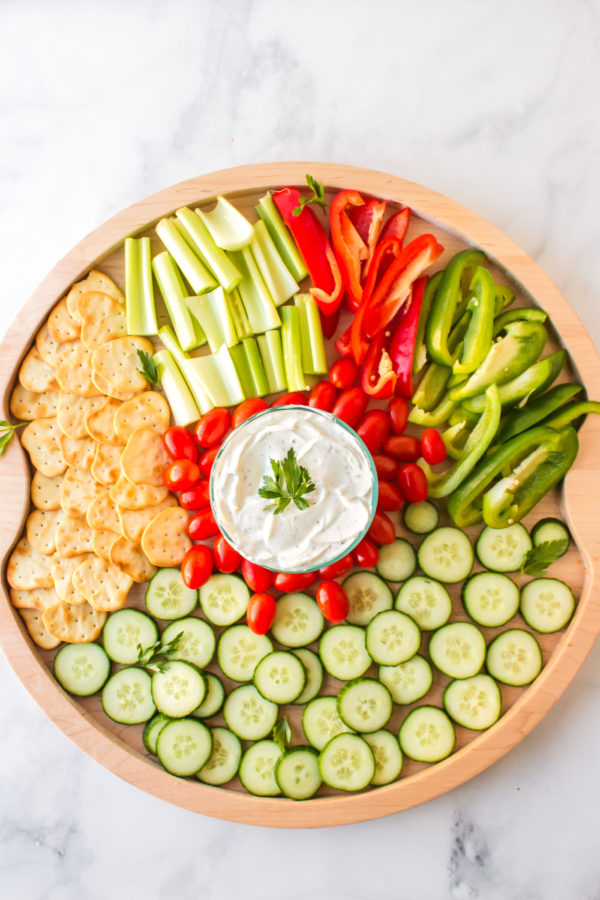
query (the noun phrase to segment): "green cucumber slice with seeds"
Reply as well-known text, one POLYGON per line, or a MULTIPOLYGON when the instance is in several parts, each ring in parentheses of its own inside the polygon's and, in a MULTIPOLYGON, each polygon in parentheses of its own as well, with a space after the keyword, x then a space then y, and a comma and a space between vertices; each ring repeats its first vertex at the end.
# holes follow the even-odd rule
POLYGON ((273 651, 262 658, 256 666, 253 677, 255 687, 264 698, 278 704, 291 703, 303 692, 306 682, 306 671, 299 658, 289 651, 273 651))
POLYGON ((242 746, 239 738, 228 729, 218 726, 210 729, 212 736, 212 747, 211 754, 204 766, 196 773, 196 777, 204 783, 215 786, 226 784, 234 778, 238 771, 242 755, 242 746))
POLYGON ((321 787, 322 781, 319 770, 319 756, 315 748, 298 746, 288 749, 278 759, 275 768, 275 778, 282 794, 290 799, 299 800, 311 799, 321 787))
POLYGON ((301 660, 306 672, 306 681, 305 686, 302 692, 293 702, 297 705, 306 704, 318 695, 321 689, 323 681, 323 666, 318 656, 312 651, 308 649, 303 648, 292 651, 301 660))
POLYGON ((373 732, 382 729, 390 719, 393 710, 392 697, 387 687, 377 680, 369 678, 363 678, 354 681, 344 687, 340 692, 337 698, 337 707, 340 718, 350 729, 360 732, 373 732))
POLYGON ((267 636, 254 633, 247 625, 235 625, 222 633, 218 643, 217 656, 220 668, 225 676, 236 682, 248 682, 252 681, 255 669, 261 659, 273 650, 272 642, 267 636))
POLYGON ((239 779, 248 792, 258 796, 276 796, 282 792, 275 778, 275 769, 282 752, 279 746, 272 740, 260 740, 245 751, 242 757, 239 772, 239 779))
POLYGON ((430 689, 433 682, 433 674, 431 666, 427 659, 417 654, 411 659, 399 665, 390 667, 381 665, 378 672, 378 678, 390 691, 393 701, 397 704, 408 705, 424 697, 430 689))
POLYGON ((196 719, 182 718, 166 724, 159 733, 156 744, 156 752, 159 760, 165 769, 172 774, 182 777, 194 775, 205 765, 211 754, 212 748, 212 737, 210 729, 196 719))
POLYGON ((438 508, 430 501, 427 500, 422 502, 409 504, 404 508, 403 515, 403 525, 410 531, 416 534, 428 534, 438 527, 440 518, 438 508))
POLYGON ((377 614, 370 622, 366 630, 366 649, 373 661, 383 666, 395 666, 411 658, 418 652, 421 642, 421 631, 411 617, 400 611, 391 609, 377 614))
POLYGON ((145 601, 147 611, 156 618, 166 620, 173 620, 187 616, 196 608, 198 600, 198 591, 188 588, 185 584, 178 568, 163 568, 158 570, 150 581, 146 590, 145 601))
POLYGON ((555 518, 548 517, 538 521, 531 531, 531 538, 534 546, 538 546, 543 543, 559 540, 565 540, 566 544, 564 552, 561 557, 567 552, 570 544, 570 534, 564 523, 555 518))
POLYGON ((252 683, 235 688, 227 697, 223 709, 223 715, 227 727, 242 740, 259 740, 270 734, 277 720, 278 712, 278 706, 262 697, 252 683))
POLYGON ((572 590, 563 582, 557 578, 536 578, 526 584, 521 591, 520 612, 525 622, 538 633, 554 633, 565 627, 572 617, 575 607, 575 598, 572 590))
POLYGON ((139 724, 148 721, 157 710, 152 696, 152 680, 150 675, 143 669, 139 667, 127 667, 116 672, 108 679, 102 691, 101 700, 103 709, 107 716, 116 722, 129 725, 139 724))
POLYGON ((209 663, 214 655, 216 640, 213 628, 205 621, 197 617, 186 617, 171 624, 163 630, 161 640, 164 645, 175 638, 179 633, 183 632, 177 644, 176 651, 171 658, 190 662, 203 670, 209 663))
POLYGON ((180 718, 190 715, 202 702, 206 695, 207 687, 205 678, 198 668, 188 662, 177 660, 173 660, 166 663, 163 671, 156 672, 152 677, 152 696, 158 711, 173 718, 180 718))
POLYGON ((324 623, 324 618, 314 599, 305 593, 288 593, 283 595, 278 599, 275 617, 271 629, 272 636, 281 644, 291 648, 302 647, 318 639, 323 629, 324 623))
POLYGON ((456 583, 466 578, 471 572, 474 559, 473 548, 467 535, 459 529, 452 526, 444 526, 435 530, 425 537, 418 549, 418 562, 420 567, 425 575, 445 583, 456 583))
POLYGON ((349 681, 362 676, 370 666, 372 661, 366 648, 366 635, 364 629, 351 625, 337 625, 325 631, 320 640, 319 647, 319 655, 324 667, 330 675, 342 681, 349 681))
POLYGON ((404 754, 415 761, 430 763, 437 762, 449 756, 453 751, 456 740, 455 730, 451 720, 443 710, 436 707, 425 705, 414 709, 408 715, 400 727, 399 736, 400 747, 404 754))
POLYGON ((199 590, 200 603, 203 613, 210 622, 218 626, 228 626, 233 624, 241 618, 246 612, 250 595, 248 587, 241 577, 229 574, 213 574, 199 590))
POLYGON ((225 690, 221 681, 217 676, 210 672, 203 672, 207 688, 205 697, 201 704, 191 714, 197 718, 208 718, 214 716, 220 711, 225 699, 225 690))
POLYGON ((539 643, 531 633, 522 629, 511 629, 498 635, 489 645, 486 658, 486 668, 489 674, 498 681, 511 686, 523 686, 532 682, 541 671, 543 664, 542 652, 539 643))
POLYGON ((351 625, 366 626, 377 613, 393 607, 393 598, 392 591, 383 579, 371 572, 361 571, 352 574, 345 579, 342 586, 348 598, 349 604, 349 612, 346 618, 351 625))
POLYGON ((452 600, 446 588, 440 582, 425 576, 414 576, 406 581, 399 590, 395 600, 395 608, 409 615, 423 631, 432 631, 446 624, 452 614, 452 600))
POLYGON ((65 690, 74 696, 89 696, 101 690, 109 677, 111 666, 110 660, 106 652, 99 644, 93 643, 86 644, 66 644, 59 650, 54 658, 53 669, 54 676, 65 690))
POLYGON ((339 734, 331 739, 321 752, 319 758, 319 769, 323 782, 333 788, 345 791, 355 791, 362 790, 370 784, 375 774, 375 760, 373 751, 367 742, 360 736, 353 734, 339 734))
POLYGON ((159 637, 158 628, 154 619, 145 613, 134 609, 124 608, 111 613, 107 618, 102 631, 102 640, 104 648, 108 655, 114 662, 130 666, 138 661, 138 645, 141 645, 144 650, 156 643, 159 637))
POLYGON ((449 716, 459 725, 472 730, 484 730, 492 726, 500 717, 502 705, 502 698, 500 690, 496 682, 490 675, 480 674, 466 679, 458 679, 453 681, 446 687, 443 697, 443 705, 449 716))
POLYGON ((470 577, 464 584, 462 588, 462 601, 466 612, 475 623, 487 627, 496 627, 506 624, 517 612, 519 607, 520 593, 518 586, 505 574, 494 572, 480 572, 470 577))
POLYGON ((319 752, 335 735, 352 731, 340 718, 337 707, 337 698, 330 696, 325 697, 318 697, 309 702, 304 710, 302 718, 302 727, 307 740, 319 752))
POLYGON ((375 761, 375 773, 371 781, 372 786, 382 786, 393 782, 400 776, 403 765, 403 757, 397 737, 387 730, 383 729, 378 731, 362 735, 372 749, 375 761))
POLYGON ((505 528, 497 529, 487 526, 483 529, 476 542, 476 553, 480 563, 488 569, 498 572, 513 572, 518 571, 525 556, 532 547, 532 541, 526 528, 520 523, 516 523, 505 528))
POLYGON ((476 626, 470 623, 462 622, 454 622, 440 628, 432 635, 429 645, 429 654, 434 665, 442 672, 452 678, 467 678, 477 674, 481 669, 484 663, 486 655, 486 645, 485 638, 476 626))
POLYGON ((144 745, 150 754, 156 755, 156 745, 159 733, 169 722, 173 721, 171 718, 161 713, 156 713, 146 724, 143 731, 142 737, 144 745))
POLYGON ((403 582, 412 575, 416 567, 416 553, 411 544, 406 539, 398 538, 393 543, 379 547, 379 559, 376 564, 376 571, 382 578, 389 582, 403 582))

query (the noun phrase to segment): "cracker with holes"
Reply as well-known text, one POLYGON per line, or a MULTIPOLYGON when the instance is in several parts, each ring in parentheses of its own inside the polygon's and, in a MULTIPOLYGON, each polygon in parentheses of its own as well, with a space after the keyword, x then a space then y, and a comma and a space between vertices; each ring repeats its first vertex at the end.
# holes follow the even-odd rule
POLYGON ((71 315, 77 319, 78 317, 78 302, 81 295, 88 292, 100 291, 112 297, 122 303, 126 302, 122 293, 115 283, 106 275, 98 270, 92 270, 87 277, 73 286, 66 297, 67 306, 71 315))
POLYGON ((120 507, 131 510, 137 510, 152 506, 156 506, 165 501, 170 492, 163 486, 159 487, 147 484, 133 484, 122 474, 115 485, 109 488, 109 494, 112 500, 120 507))
POLYGON ((132 484, 146 484, 158 487, 163 485, 163 471, 171 461, 163 445, 160 435, 155 431, 149 428, 141 428, 131 434, 121 457, 121 466, 123 474, 132 484))
POLYGON ((140 372, 140 360, 138 356, 138 351, 152 355, 154 351, 152 343, 144 337, 126 336, 111 341, 103 345, 93 352, 92 363, 94 372, 107 382, 113 390, 122 394, 128 392, 138 393, 147 389, 148 383, 140 372))
POLYGON ((45 391, 53 391, 58 389, 57 371, 45 363, 42 359, 36 346, 29 350, 20 366, 18 379, 21 386, 34 393, 41 393, 45 391))
POLYGON ((17 384, 11 395, 10 402, 10 412, 16 419, 31 421, 41 418, 56 417, 59 396, 58 391, 51 390, 40 392, 33 392, 25 388, 21 384, 17 384))
POLYGON ((90 437, 77 439, 70 438, 61 433, 59 438, 62 454, 69 467, 85 470, 90 470, 95 456, 97 445, 95 441, 90 437))
POLYGON ((38 647, 45 650, 51 650, 57 647, 61 643, 60 639, 50 634, 43 624, 43 613, 36 609, 30 609, 26 608, 18 611, 31 638, 38 647))
POLYGON ((35 510, 29 514, 26 523, 26 532, 27 538, 32 547, 39 553, 44 556, 50 556, 56 552, 56 529, 62 517, 62 510, 48 511, 35 510))
POLYGON ((93 554, 89 553, 85 553, 69 558, 63 558, 58 556, 51 561, 50 570, 54 584, 54 588, 59 599, 72 604, 76 604, 84 602, 85 598, 76 590, 72 583, 72 577, 73 573, 78 566, 87 559, 92 558, 93 554))
POLYGON ((103 560, 110 561, 110 551, 114 543, 121 537, 113 531, 94 529, 92 542, 95 555, 103 560))
POLYGON ((35 344, 40 356, 45 363, 53 369, 57 369, 63 361, 63 355, 66 347, 69 347, 73 342, 65 344, 55 340, 50 333, 46 322, 37 333, 35 339, 35 344))
POLYGON ((113 398, 109 397, 101 408, 90 413, 86 420, 86 428, 89 435, 98 443, 110 445, 120 445, 124 446, 125 442, 120 439, 115 432, 114 423, 115 414, 121 406, 121 401, 113 398))
POLYGON ((57 418, 50 417, 35 420, 26 426, 21 433, 20 437, 22 445, 28 453, 33 467, 49 478, 62 474, 67 469, 67 464, 63 456, 59 441, 60 431, 57 418))
POLYGON ((142 536, 141 545, 143 551, 150 562, 157 567, 179 566, 188 549, 193 545, 187 534, 188 513, 179 507, 164 510, 157 515, 145 529, 142 536))
POLYGON ((58 555, 64 558, 71 558, 84 553, 93 553, 93 548, 92 540, 93 532, 84 518, 76 518, 68 516, 64 516, 58 524, 56 531, 56 545, 58 555))
POLYGON ((89 643, 99 637, 106 619, 106 614, 93 608, 87 603, 74 605, 61 601, 55 606, 45 611, 42 616, 42 622, 48 632, 55 637, 67 643, 89 643))
POLYGON ((90 472, 83 470, 68 468, 65 474, 61 487, 61 507, 68 516, 76 518, 85 516, 92 501, 103 492, 102 486, 98 484, 90 472))
POLYGON ((60 602, 60 598, 54 588, 38 588, 31 590, 10 589, 10 597, 13 607, 17 609, 33 609, 37 610, 41 613, 60 602))
POLYGON ((110 553, 110 562, 128 575, 135 583, 143 583, 149 581, 156 572, 156 568, 149 562, 138 544, 130 541, 123 537, 119 537, 113 544, 110 553))
POLYGON ((81 344, 68 360, 61 365, 56 371, 56 379, 61 389, 66 393, 83 397, 94 397, 102 393, 92 381, 92 351, 81 344))
POLYGON ((60 391, 58 401, 57 422, 62 433, 71 438, 78 439, 88 436, 86 428, 86 420, 92 413, 101 409, 107 401, 105 396, 87 397, 81 397, 60 391))
POLYGON ((9 557, 6 573, 6 578, 10 587, 15 589, 30 590, 38 588, 52 588, 54 584, 50 571, 52 557, 41 554, 33 548, 29 541, 25 537, 20 539, 9 557))
POLYGON ((150 428, 162 435, 169 425, 170 421, 170 413, 168 405, 164 397, 155 391, 147 391, 122 404, 115 414, 114 423, 115 432, 122 441, 126 442, 135 431, 142 428, 150 428))
POLYGON ((86 599, 91 606, 98 610, 108 612, 122 608, 126 602, 127 596, 134 582, 130 577, 110 562, 94 557, 82 563, 73 574, 73 583, 76 588, 86 599))
POLYGON ((88 508, 86 515, 86 520, 89 526, 96 530, 104 530, 111 531, 119 535, 121 534, 121 528, 117 505, 113 501, 106 490, 104 490, 93 499, 88 508))
POLYGON ((91 468, 91 473, 94 479, 101 485, 108 486, 115 484, 121 473, 121 466, 120 461, 123 448, 117 445, 100 444, 96 444, 95 454, 91 468))
POLYGON ((80 337, 80 324, 71 314, 67 305, 66 298, 63 298, 53 309, 48 318, 47 323, 49 332, 56 342, 63 343, 73 341, 80 337))
POLYGON ((31 483, 31 499, 33 506, 38 509, 47 511, 60 509, 60 490, 63 478, 63 474, 49 478, 36 470, 31 483))
POLYGON ((82 324, 81 331, 81 341, 89 350, 94 350, 107 342, 126 335, 126 318, 124 306, 115 299, 107 294, 97 291, 82 294, 79 298, 77 306, 78 316, 82 324))
POLYGON ((174 496, 170 495, 161 503, 155 506, 145 508, 138 510, 129 510, 122 507, 117 507, 118 515, 122 534, 129 540, 139 544, 145 529, 156 516, 165 509, 171 508, 178 505, 177 499, 174 496))
POLYGON ((135 397, 135 392, 119 392, 102 376, 98 373, 92 370, 92 381, 100 393, 101 393, 107 397, 113 398, 121 402, 124 402, 135 397))

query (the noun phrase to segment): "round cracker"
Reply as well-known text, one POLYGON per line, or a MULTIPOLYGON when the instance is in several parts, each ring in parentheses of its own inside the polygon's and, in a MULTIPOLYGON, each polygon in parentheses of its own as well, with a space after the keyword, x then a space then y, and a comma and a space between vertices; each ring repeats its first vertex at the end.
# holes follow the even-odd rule
POLYGON ((128 593, 133 583, 133 579, 114 565, 97 557, 93 557, 82 563, 73 573, 73 583, 76 588, 86 599, 89 604, 95 609, 108 612, 121 608, 125 605, 128 593))
POLYGON ((10 411, 15 418, 28 421, 41 418, 55 417, 57 413, 59 391, 51 390, 40 392, 33 392, 25 388, 21 384, 17 384, 12 392, 10 400, 10 411))
POLYGON ((47 556, 53 555, 56 551, 56 529, 62 517, 62 510, 48 511, 35 510, 29 514, 26 523, 26 533, 28 541, 35 550, 42 555, 47 556))
POLYGON ((50 634, 67 643, 88 643, 94 641, 100 634, 106 619, 106 614, 93 608, 87 603, 75 605, 62 601, 55 606, 45 611, 42 616, 42 620, 45 627, 50 634))
POLYGON ((62 433, 71 438, 76 439, 87 437, 86 420, 92 413, 101 409, 107 401, 106 397, 81 397, 62 392, 59 393, 57 416, 58 425, 62 433))
POLYGON ((130 541, 123 537, 120 537, 112 544, 110 552, 110 562, 128 575, 135 583, 143 583, 149 581, 156 572, 156 568, 149 562, 138 544, 130 541))
POLYGON ((114 282, 106 275, 98 270, 92 270, 87 277, 72 287, 66 298, 67 306, 72 316, 78 319, 78 312, 77 310, 79 297, 86 292, 100 291, 112 297, 122 303, 126 302, 123 294, 114 282))
POLYGON ((37 333, 35 339, 35 344, 42 359, 45 363, 54 369, 57 369, 63 361, 63 357, 64 349, 72 345, 72 342, 66 344, 56 341, 52 336, 49 331, 47 322, 45 322, 37 333))
POLYGON ((60 387, 64 392, 83 397, 90 397, 97 396, 102 393, 92 381, 92 357, 93 351, 81 344, 68 360, 61 365, 56 371, 56 378, 60 387))
POLYGON ((136 393, 145 390, 148 384, 146 380, 140 372, 140 360, 138 356, 138 351, 152 355, 155 351, 152 344, 147 338, 132 336, 121 337, 104 344, 95 351, 92 358, 92 364, 94 372, 107 382, 114 391, 121 393, 132 392, 136 393))
POLYGON ((36 346, 33 346, 28 352, 22 362, 19 371, 19 383, 29 391, 36 393, 41 393, 45 391, 53 391, 58 389, 57 372, 56 370, 43 361, 36 346))
POLYGON ((82 323, 81 332, 82 343, 91 350, 95 350, 105 343, 127 334, 125 309, 122 304, 109 295, 98 291, 91 291, 80 295, 77 303, 78 317, 82 323))
POLYGON ((123 474, 132 484, 146 484, 158 487, 163 486, 163 472, 171 460, 164 447, 160 435, 151 428, 139 428, 130 435, 121 457, 121 466, 123 474))
POLYGON ((28 453, 32 464, 36 469, 49 478, 62 474, 67 469, 67 463, 63 456, 59 441, 60 433, 57 416, 32 421, 24 428, 20 435, 21 443, 28 453))
POLYGON ((108 561, 110 561, 110 551, 113 544, 119 539, 119 535, 115 534, 113 531, 94 529, 92 542, 95 555, 101 559, 108 561))
POLYGON ((124 446, 124 444, 117 435, 114 428, 114 417, 121 405, 121 401, 108 397, 103 407, 92 412, 87 418, 85 423, 88 434, 98 443, 111 445, 112 444, 124 446))
POLYGON ((61 642, 60 638, 55 637, 48 632, 43 623, 43 613, 36 609, 20 609, 19 613, 23 620, 26 628, 30 636, 36 645, 45 650, 51 650, 57 647, 61 642))
POLYGON ((150 428, 162 435, 169 425, 170 421, 170 413, 168 405, 164 397, 155 391, 147 391, 122 404, 115 413, 114 422, 114 429, 119 438, 125 442, 129 439, 133 432, 141 428, 150 428))
POLYGON ((32 547, 27 538, 21 538, 10 555, 6 572, 6 578, 10 587, 17 589, 30 590, 37 588, 52 588, 54 584, 50 571, 52 557, 41 554, 32 547))
POLYGON ((163 486, 159 487, 145 484, 134 485, 123 474, 114 485, 109 488, 109 496, 118 506, 130 510, 138 510, 158 505, 166 500, 169 495, 168 489, 163 486))
POLYGON ((76 439, 70 438, 61 433, 59 440, 63 456, 70 467, 78 469, 90 470, 95 456, 97 444, 91 437, 76 439))
POLYGON ((64 558, 71 558, 86 553, 92 553, 93 549, 92 538, 94 534, 84 518, 76 518, 68 516, 64 516, 58 524, 56 531, 56 545, 58 555, 64 558))
POLYGON ((100 392, 106 396, 124 402, 131 399, 135 396, 135 392, 120 392, 114 389, 112 385, 102 376, 98 373, 92 370, 92 379, 93 383, 100 392))
POLYGON ((103 492, 102 486, 97 483, 90 472, 69 467, 66 472, 61 487, 61 506, 68 517, 79 518, 85 516, 92 501, 103 492))
POLYGON ((60 489, 63 479, 63 475, 48 477, 44 475, 40 472, 35 471, 31 484, 31 498, 33 506, 41 510, 56 510, 60 509, 60 489))
POLYGON ((91 474, 98 483, 106 486, 115 484, 121 473, 121 461, 122 447, 118 445, 100 444, 96 444, 96 448, 94 458, 91 467, 91 474))
POLYGON ((177 499, 173 495, 169 495, 162 503, 149 507, 137 510, 130 510, 123 507, 117 507, 118 515, 120 521, 121 531, 124 537, 133 542, 139 544, 143 533, 145 529, 156 516, 165 509, 171 508, 178 505, 177 499))
POLYGON ((85 598, 76 590, 72 583, 72 574, 79 565, 87 559, 92 557, 92 553, 85 553, 69 558, 63 558, 58 556, 54 558, 50 566, 50 569, 54 584, 54 588, 60 600, 73 604, 85 602, 85 598))
POLYGON ((57 594, 54 588, 38 588, 31 590, 23 590, 10 588, 10 597, 13 607, 17 609, 36 609, 41 613, 60 602, 60 598, 57 594))
POLYGON ((50 334, 56 342, 63 343, 73 341, 80 337, 80 324, 71 314, 66 302, 66 297, 59 301, 50 314, 47 321, 48 329, 50 334))
POLYGON ((112 500, 107 491, 103 490, 92 501, 89 506, 86 515, 86 520, 89 526, 95 530, 107 530, 116 533, 118 536, 122 534, 121 527, 116 504, 112 500))
POLYGON ((141 548, 150 562, 157 567, 179 566, 183 560, 185 553, 192 547, 192 542, 187 534, 188 513, 178 506, 164 510, 157 515, 144 530, 141 541, 141 548))

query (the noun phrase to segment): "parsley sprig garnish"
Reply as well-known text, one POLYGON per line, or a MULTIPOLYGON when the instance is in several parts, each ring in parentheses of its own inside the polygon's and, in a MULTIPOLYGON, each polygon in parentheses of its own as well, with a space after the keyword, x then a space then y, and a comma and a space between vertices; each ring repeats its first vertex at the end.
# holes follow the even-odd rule
POLYGON ((264 507, 265 510, 273 510, 275 515, 284 511, 292 501, 300 511, 309 507, 309 503, 303 496, 315 490, 315 486, 306 468, 298 464, 293 447, 290 447, 284 460, 277 461, 271 458, 270 462, 274 477, 263 475, 263 482, 258 491, 260 497, 273 501, 264 507))
POLYGON ((306 205, 314 203, 324 208, 327 206, 327 201, 325 198, 325 190, 324 185, 320 183, 311 175, 307 172, 306 177, 306 183, 312 192, 312 196, 308 198, 301 198, 299 204, 292 212, 292 216, 299 216, 306 205))
POLYGON ((165 644, 162 644, 160 639, 145 649, 138 643, 137 648, 139 665, 154 672, 164 673, 167 669, 169 660, 177 651, 179 642, 183 635, 183 631, 177 634, 172 640, 165 644))
POLYGON ((538 577, 544 575, 549 565, 557 560, 564 555, 568 548, 569 542, 567 538, 562 538, 543 542, 529 550, 522 562, 520 568, 522 573, 538 577))
POLYGON ((25 422, 14 425, 5 420, 0 420, 0 456, 4 454, 16 430, 17 429, 27 424, 25 422))
POLYGON ((157 384, 159 380, 157 369, 153 356, 148 352, 137 349, 137 352, 142 368, 137 371, 151 384, 157 384))

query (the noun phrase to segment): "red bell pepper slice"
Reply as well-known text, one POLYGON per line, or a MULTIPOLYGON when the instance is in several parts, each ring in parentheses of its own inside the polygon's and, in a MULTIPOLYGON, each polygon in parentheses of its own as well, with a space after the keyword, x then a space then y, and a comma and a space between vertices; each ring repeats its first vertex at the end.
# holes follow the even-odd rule
POLYGON ((361 386, 364 392, 373 398, 386 399, 393 396, 396 388, 397 376, 393 369, 391 360, 386 346, 389 342, 389 337, 382 330, 370 344, 361 371, 361 386))
MULTIPOLYGON (((372 256, 380 235, 387 202, 377 200, 373 198, 367 198, 361 206, 350 207, 347 212, 349 218, 362 239, 368 250, 367 264, 372 256)), ((363 266, 363 276, 367 267, 363 266)))
POLYGON ((413 394, 412 376, 413 362, 418 327, 425 288, 428 278, 424 276, 419 278, 414 282, 410 300, 403 305, 398 315, 397 324, 392 336, 389 351, 392 366, 397 378, 395 389, 397 395, 410 399, 413 394))
POLYGON ((380 241, 383 241, 390 237, 394 237, 402 242, 406 234, 409 224, 411 211, 409 207, 405 207, 394 214, 385 224, 381 233, 380 241))
POLYGON ((376 287, 401 253, 402 247, 399 239, 393 237, 380 242, 370 263, 363 293, 363 300, 354 317, 351 328, 351 340, 352 350, 356 363, 360 364, 365 358, 370 344, 364 339, 362 321, 368 302, 376 287))
POLYGON ((338 338, 335 343, 335 347, 339 355, 343 357, 353 357, 351 338, 351 330, 352 326, 349 326, 338 338))
POLYGON ((340 314, 340 309, 338 308, 334 313, 327 315, 321 311, 320 314, 321 324, 323 335, 326 339, 330 339, 336 331, 338 326, 340 314))
POLYGON ((329 219, 332 243, 340 268, 346 292, 347 305, 352 309, 357 309, 362 299, 363 291, 363 275, 367 267, 377 241, 386 205, 384 201, 370 199, 365 201, 358 191, 350 190, 342 190, 334 198, 330 205, 329 219))

